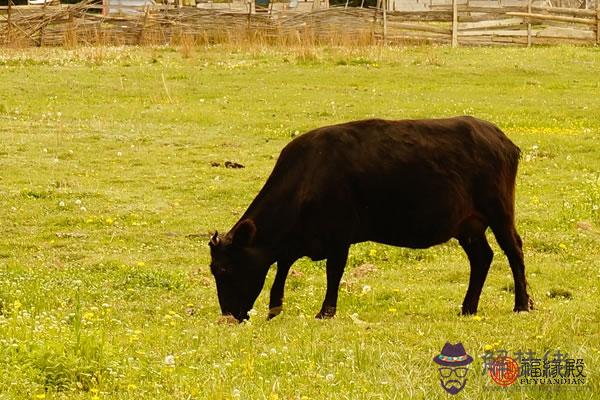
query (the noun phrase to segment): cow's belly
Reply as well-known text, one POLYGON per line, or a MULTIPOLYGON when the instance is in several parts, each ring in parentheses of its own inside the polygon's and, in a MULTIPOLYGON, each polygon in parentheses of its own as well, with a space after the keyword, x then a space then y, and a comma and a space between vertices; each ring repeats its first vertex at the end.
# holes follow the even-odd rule
POLYGON ((358 231, 360 241, 372 241, 395 246, 414 248, 426 248, 443 243, 458 235, 460 228, 461 221, 465 220, 472 207, 457 203, 437 201, 435 205, 424 202, 422 207, 415 208, 411 207, 382 207, 366 213, 360 217, 361 222, 358 231))
POLYGON ((395 236, 389 235, 375 236, 372 238, 366 240, 393 246, 417 249, 425 249, 446 242, 454 236, 450 235, 441 235, 436 237, 426 236, 420 236, 416 235, 404 236, 395 236))
POLYGON ((383 229, 383 228, 371 230, 368 235, 363 236, 356 242, 371 241, 389 245, 411 248, 426 248, 446 242, 457 235, 455 230, 447 227, 441 227, 437 225, 415 227, 399 226, 396 229, 392 228, 383 229))

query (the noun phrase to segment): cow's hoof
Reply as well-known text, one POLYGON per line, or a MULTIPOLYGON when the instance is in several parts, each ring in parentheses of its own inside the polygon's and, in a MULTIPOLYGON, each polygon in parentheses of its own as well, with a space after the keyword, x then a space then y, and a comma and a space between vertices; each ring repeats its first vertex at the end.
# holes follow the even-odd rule
POLYGON ((477 308, 463 307, 459 315, 465 316, 474 315, 477 313, 477 308))
POLYGON ((336 314, 324 313, 320 312, 314 317, 317 319, 330 319, 334 317, 335 315, 336 314))
POLYGON ((336 308, 334 307, 329 307, 325 309, 320 311, 315 317, 317 319, 329 319, 334 317, 336 313, 336 308))
POLYGON ((270 309, 268 314, 267 319, 270 320, 279 315, 282 311, 282 306, 277 306, 279 307, 274 307, 270 309))
POLYGON ((515 306, 513 310, 515 312, 527 312, 531 310, 533 310, 533 301, 532 299, 528 297, 526 301, 520 302, 520 304, 515 304, 515 306))
POLYGON ((518 313, 521 312, 529 312, 530 310, 529 305, 524 305, 526 306, 515 306, 513 310, 513 311, 518 313))

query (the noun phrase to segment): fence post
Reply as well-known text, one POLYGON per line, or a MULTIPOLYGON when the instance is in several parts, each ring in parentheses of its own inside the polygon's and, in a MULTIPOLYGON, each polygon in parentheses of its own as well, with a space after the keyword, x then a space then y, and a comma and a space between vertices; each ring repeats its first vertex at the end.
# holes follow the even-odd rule
POLYGON ((138 45, 143 45, 145 38, 144 36, 146 24, 148 19, 149 11, 149 7, 145 5, 144 16, 142 21, 142 25, 139 33, 138 40, 138 45))
POLYGON ((7 44, 11 45, 10 44, 12 40, 11 29, 11 18, 12 10, 11 8, 12 4, 12 0, 8 0, 7 19, 7 44))
MULTIPOLYGON (((42 47, 44 38, 45 25, 42 25, 40 28, 39 38, 38 47, 42 47)), ((42 8, 42 12, 44 13, 44 18, 46 15, 46 13, 45 8, 46 4, 45 2, 42 8)), ((69 21, 70 23, 70 20, 69 21)))
MULTIPOLYGON (((527 47, 531 47, 532 43, 532 27, 531 20, 528 20, 527 29, 527 47)), ((528 6, 527 10, 528 14, 531 14, 532 0, 528 0, 528 6)))
POLYGON ((383 41, 384 45, 387 45, 387 1, 389 0, 382 0, 381 5, 382 3, 383 13, 383 41))
POLYGON ((596 44, 599 45, 600 45, 600 0, 597 0, 596 11, 596 44))
POLYGON ((453 9, 452 10, 453 14, 452 19, 452 48, 456 48, 458 45, 458 0, 452 0, 452 5, 453 9))

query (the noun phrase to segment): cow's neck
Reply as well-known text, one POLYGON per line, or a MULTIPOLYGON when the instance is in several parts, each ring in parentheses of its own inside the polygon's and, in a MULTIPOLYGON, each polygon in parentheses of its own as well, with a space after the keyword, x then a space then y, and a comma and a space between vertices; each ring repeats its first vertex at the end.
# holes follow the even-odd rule
POLYGON ((279 206, 275 205, 263 207, 253 207, 249 208, 240 220, 251 219, 254 223, 256 227, 256 235, 253 242, 253 246, 265 252, 265 256, 272 262, 278 261, 282 258, 289 258, 294 251, 294 243, 290 240, 293 229, 293 225, 296 219, 289 212, 285 205, 281 204, 279 206))

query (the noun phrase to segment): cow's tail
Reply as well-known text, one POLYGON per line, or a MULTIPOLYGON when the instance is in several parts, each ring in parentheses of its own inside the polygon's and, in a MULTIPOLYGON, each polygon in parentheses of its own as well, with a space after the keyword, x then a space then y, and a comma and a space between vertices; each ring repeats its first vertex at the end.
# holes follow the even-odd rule
POLYGON ((503 140, 502 153, 503 172, 501 175, 503 178, 502 186, 506 194, 506 201, 505 208, 508 213, 512 215, 509 216, 514 220, 515 194, 516 181, 519 163, 521 159, 521 149, 516 145, 501 131, 497 128, 500 132, 503 140))
POLYGON ((511 146, 508 146, 506 159, 507 158, 509 170, 514 174, 515 178, 517 173, 518 167, 521 157, 522 152, 520 148, 510 141, 509 141, 511 146))

